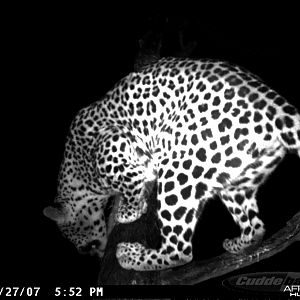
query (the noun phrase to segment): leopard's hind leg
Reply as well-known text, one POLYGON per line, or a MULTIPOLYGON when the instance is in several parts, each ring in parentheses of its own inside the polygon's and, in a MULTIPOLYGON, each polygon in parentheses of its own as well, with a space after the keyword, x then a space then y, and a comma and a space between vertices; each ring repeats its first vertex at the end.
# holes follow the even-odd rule
POLYGON ((241 236, 235 238, 231 240, 227 239, 224 241, 223 246, 226 250, 232 253, 239 253, 239 252, 252 250, 261 240, 264 234, 265 230, 263 222, 259 219, 259 210, 257 205, 256 196, 257 191, 260 186, 278 165, 284 156, 286 152, 285 148, 278 142, 270 149, 264 149, 254 163, 252 163, 245 167, 239 178, 231 182, 231 184, 218 193, 221 199, 231 214, 234 220, 239 226, 241 230, 241 236))
POLYGON ((239 226, 241 230, 241 235, 232 239, 227 239, 223 242, 223 246, 226 251, 233 253, 238 253, 243 251, 252 246, 256 245, 263 237, 265 231, 263 222, 259 219, 258 214, 258 208, 256 202, 256 196, 255 198, 256 191, 249 189, 234 189, 230 191, 226 190, 221 192, 220 194, 223 202, 231 214, 234 220, 239 226))

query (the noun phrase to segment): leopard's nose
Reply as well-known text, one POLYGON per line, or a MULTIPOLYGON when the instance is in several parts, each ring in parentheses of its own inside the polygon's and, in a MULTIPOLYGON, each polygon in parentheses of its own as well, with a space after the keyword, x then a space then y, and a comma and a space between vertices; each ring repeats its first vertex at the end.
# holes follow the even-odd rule
POLYGON ((90 242, 85 245, 78 248, 78 252, 81 254, 92 254, 100 248, 101 244, 102 243, 98 240, 95 240, 90 242))

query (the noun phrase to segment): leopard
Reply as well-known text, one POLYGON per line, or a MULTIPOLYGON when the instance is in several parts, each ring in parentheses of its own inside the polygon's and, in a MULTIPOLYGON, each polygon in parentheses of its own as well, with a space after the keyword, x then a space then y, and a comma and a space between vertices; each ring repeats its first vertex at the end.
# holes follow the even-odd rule
POLYGON ((112 205, 113 197, 119 195, 120 200, 114 218, 117 223, 124 224, 134 222, 148 211, 147 183, 153 182, 157 185, 156 200, 156 212, 161 240, 159 249, 148 248, 138 242, 122 242, 117 245, 116 257, 121 267, 138 271, 162 270, 188 264, 193 258, 192 240, 200 214, 205 204, 217 196, 225 206, 240 230, 240 235, 232 239, 224 239, 223 248, 233 255, 249 252, 260 244, 265 232, 265 226, 259 215, 256 195, 259 188, 288 153, 296 153, 300 158, 300 116, 297 108, 265 83, 260 77, 233 63, 215 59, 169 58, 160 59, 124 77, 110 89, 104 97, 80 110, 71 124, 66 142, 64 156, 59 172, 57 194, 53 204, 44 209, 45 216, 55 221, 64 236, 71 241, 81 253, 88 253, 103 257, 107 245, 108 229, 106 208, 112 205))

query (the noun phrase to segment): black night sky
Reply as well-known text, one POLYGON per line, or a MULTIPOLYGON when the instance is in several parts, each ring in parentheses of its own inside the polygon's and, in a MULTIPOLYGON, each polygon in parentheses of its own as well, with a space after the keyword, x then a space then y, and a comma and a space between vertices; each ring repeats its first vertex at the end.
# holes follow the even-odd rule
MULTIPOLYGON (((163 16, 138 16, 131 18, 101 17, 94 13, 66 12, 47 13, 44 9, 40 13, 25 17, 17 22, 7 21, 8 51, 7 60, 9 85, 5 102, 10 107, 1 111, 5 119, 4 134, 8 132, 7 141, 3 146, 8 152, 9 165, 4 157, 4 164, 9 166, 2 187, 5 191, 2 199, 9 208, 1 208, 1 250, 0 281, 10 285, 28 284, 57 286, 62 285, 92 285, 96 283, 98 272, 97 261, 92 258, 79 255, 70 243, 61 236, 55 225, 43 216, 42 211, 55 197, 57 176, 64 149, 64 142, 71 120, 79 109, 97 100, 120 79, 133 70, 134 59, 138 49, 138 39, 152 26, 164 23, 162 56, 174 56, 178 50, 178 29, 184 27, 184 39, 197 41, 197 46, 191 56, 195 58, 219 58, 239 64, 260 76, 267 83, 300 109, 299 91, 299 22, 288 19, 285 23, 277 18, 272 23, 265 20, 257 21, 252 27, 246 22, 233 23, 204 21, 197 17, 168 17, 168 22, 162 22, 163 16)), ((267 226, 267 237, 281 228, 300 208, 299 174, 300 162, 296 155, 288 155, 260 191, 258 195, 262 218, 267 226)), ((222 240, 236 230, 230 216, 218 199, 208 204, 199 223, 194 241, 195 258, 204 259, 222 253, 222 240)), ((299 245, 295 245, 269 259, 233 273, 227 276, 252 272, 283 271, 299 271, 296 265, 296 250, 299 254, 299 245)), ((201 290, 213 285, 219 290, 222 277, 194 288, 201 290)))

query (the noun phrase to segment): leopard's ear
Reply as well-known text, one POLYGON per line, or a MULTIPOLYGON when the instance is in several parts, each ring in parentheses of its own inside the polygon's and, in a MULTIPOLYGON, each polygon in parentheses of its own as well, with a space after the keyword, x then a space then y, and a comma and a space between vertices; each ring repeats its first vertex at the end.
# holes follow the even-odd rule
POLYGON ((66 217, 64 212, 54 207, 50 206, 44 208, 43 213, 44 215, 52 220, 57 222, 58 223, 63 223, 65 221, 65 217, 66 217))

